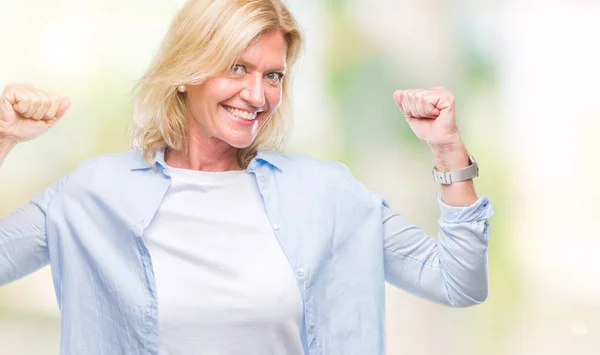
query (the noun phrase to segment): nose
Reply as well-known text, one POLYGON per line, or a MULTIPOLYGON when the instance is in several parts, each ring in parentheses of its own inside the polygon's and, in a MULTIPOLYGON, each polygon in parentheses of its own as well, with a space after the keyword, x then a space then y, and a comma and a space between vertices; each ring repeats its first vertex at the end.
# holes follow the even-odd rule
POLYGON ((265 105, 265 100, 264 85, 263 81, 262 76, 256 75, 247 75, 246 81, 244 89, 241 91, 240 96, 243 100, 247 101, 250 104, 255 107, 261 107, 265 105))

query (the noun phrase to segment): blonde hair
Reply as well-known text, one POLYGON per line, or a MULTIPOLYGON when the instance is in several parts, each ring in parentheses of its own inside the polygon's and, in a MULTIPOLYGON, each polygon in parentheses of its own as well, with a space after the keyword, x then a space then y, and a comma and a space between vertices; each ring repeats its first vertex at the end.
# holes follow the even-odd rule
POLYGON ((282 82, 282 98, 281 105, 250 146, 238 150, 238 162, 244 169, 254 157, 258 149, 278 150, 282 147, 289 122, 281 116, 289 114, 290 70, 300 53, 302 38, 298 25, 285 5, 280 0, 188 0, 173 21, 153 62, 135 88, 132 140, 132 145, 142 150, 146 161, 153 166, 156 151, 163 147, 186 152, 188 140, 188 127, 185 97, 176 90, 179 85, 200 85, 213 76, 225 73, 231 68, 247 46, 267 31, 278 30, 283 33, 287 46, 287 61, 288 73, 282 82))

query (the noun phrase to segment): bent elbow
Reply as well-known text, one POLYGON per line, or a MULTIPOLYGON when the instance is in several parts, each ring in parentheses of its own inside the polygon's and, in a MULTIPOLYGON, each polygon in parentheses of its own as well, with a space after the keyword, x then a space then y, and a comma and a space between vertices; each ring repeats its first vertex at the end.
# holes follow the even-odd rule
POLYGON ((466 293, 459 290, 453 290, 453 292, 448 291, 447 296, 449 305, 454 308, 464 308, 476 306, 486 301, 488 297, 488 288, 487 286, 475 292, 466 293))

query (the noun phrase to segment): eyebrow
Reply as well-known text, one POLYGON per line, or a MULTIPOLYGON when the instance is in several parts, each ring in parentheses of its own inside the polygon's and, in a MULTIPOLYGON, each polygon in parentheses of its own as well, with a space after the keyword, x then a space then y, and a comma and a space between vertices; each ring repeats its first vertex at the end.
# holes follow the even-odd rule
MULTIPOLYGON (((236 62, 250 69, 255 69, 255 66, 246 61, 242 59, 238 59, 236 62)), ((279 66, 276 66, 267 71, 270 72, 276 71, 285 73, 286 72, 286 68, 284 65, 283 67, 279 66)))

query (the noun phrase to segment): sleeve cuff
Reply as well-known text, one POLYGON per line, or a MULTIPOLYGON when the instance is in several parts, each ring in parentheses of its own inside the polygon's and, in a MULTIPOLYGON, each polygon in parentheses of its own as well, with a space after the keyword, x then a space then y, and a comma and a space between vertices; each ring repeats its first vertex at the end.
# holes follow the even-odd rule
POLYGON ((447 223, 455 223, 474 222, 484 220, 494 215, 493 209, 486 195, 481 195, 471 206, 458 207, 445 204, 442 200, 441 193, 438 193, 438 203, 440 207, 441 215, 441 220, 447 223))

